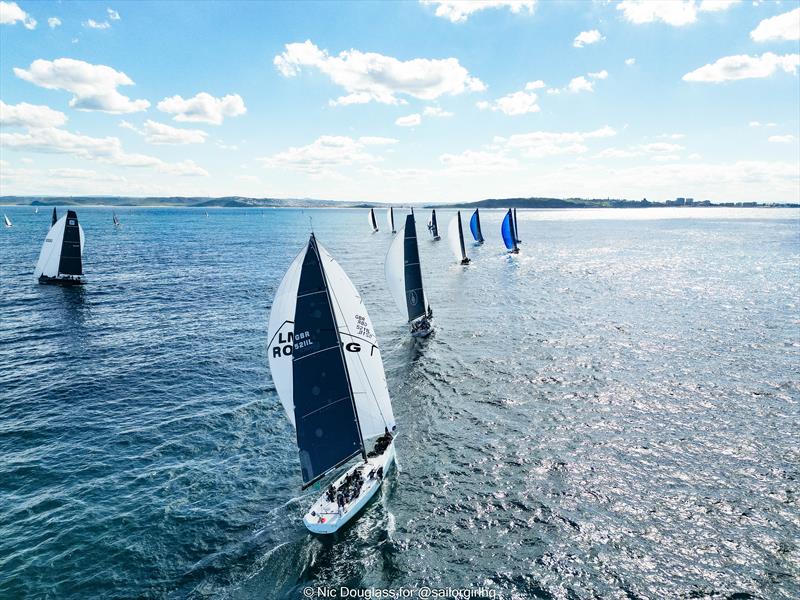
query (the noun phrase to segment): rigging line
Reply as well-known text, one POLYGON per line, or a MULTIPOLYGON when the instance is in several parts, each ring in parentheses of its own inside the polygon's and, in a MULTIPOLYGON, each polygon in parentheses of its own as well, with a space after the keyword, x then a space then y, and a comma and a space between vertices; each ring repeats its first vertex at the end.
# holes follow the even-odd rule
MULTIPOLYGON (((385 428, 388 428, 388 424, 381 408, 377 400, 377 396, 373 387, 368 377, 366 377, 366 369, 359 353, 358 360, 365 375, 366 382, 370 389, 374 403, 377 407, 385 428)), ((329 294, 334 300, 340 312, 344 318, 344 325, 347 330, 347 334, 353 337, 357 337, 350 333, 350 329, 344 312, 342 309, 337 296, 333 289, 329 285, 329 294)))

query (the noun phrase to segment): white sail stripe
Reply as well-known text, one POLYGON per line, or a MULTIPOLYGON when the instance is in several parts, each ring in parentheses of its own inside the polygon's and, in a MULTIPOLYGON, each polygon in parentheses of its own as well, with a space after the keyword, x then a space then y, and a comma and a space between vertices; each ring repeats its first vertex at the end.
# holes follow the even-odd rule
POLYGON ((320 353, 328 351, 333 349, 337 349, 341 346, 337 343, 336 345, 327 347, 313 352, 301 357, 295 357, 293 360, 298 362, 305 359, 320 353))

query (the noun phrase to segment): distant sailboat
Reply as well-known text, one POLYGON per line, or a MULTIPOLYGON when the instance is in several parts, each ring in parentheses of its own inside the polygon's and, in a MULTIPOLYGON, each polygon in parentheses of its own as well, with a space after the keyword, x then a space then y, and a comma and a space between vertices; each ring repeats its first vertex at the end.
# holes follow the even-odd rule
POLYGON ((4 213, 3 217, 4 219, 4 224, 6 228, 11 228, 13 225, 11 221, 8 216, 4 213))
POLYGON ((66 215, 56 221, 49 231, 43 244, 37 264, 35 274, 40 283, 55 283, 65 285, 79 285, 84 284, 82 264, 82 254, 84 243, 84 234, 74 210, 68 210, 66 215))
POLYGON ((377 339, 361 297, 346 274, 312 233, 308 243, 289 267, 275 295, 269 319, 269 364, 273 380, 289 420, 295 427, 304 490, 348 462, 360 456, 359 461, 333 482, 303 517, 304 524, 312 532, 322 534, 333 533, 355 516, 375 494, 395 458, 393 436, 396 426, 377 339), (371 451, 366 440, 376 439, 371 451))
POLYGON ((389 227, 390 230, 392 234, 396 234, 393 211, 393 207, 390 207, 387 212, 387 219, 389 227))
POLYGON ((411 214, 407 215, 405 226, 401 231, 404 235, 399 235, 392 241, 386 257, 385 266, 385 274, 392 295, 400 311, 406 316, 411 327, 411 335, 415 337, 425 337, 432 332, 432 326, 430 322, 432 311, 424 293, 413 209, 411 214))
POLYGON ((506 248, 513 254, 519 253, 515 221, 512 213, 512 209, 509 209, 501 225, 501 234, 506 248))
POLYGON ((56 207, 54 207, 53 210, 51 222, 51 227, 55 225, 58 220, 57 214, 56 207))
POLYGON ((368 215, 369 219, 369 223, 372 229, 373 233, 377 232, 379 231, 374 211, 375 210, 371 208, 368 215))
POLYGON ((451 220, 448 226, 448 240, 454 255, 461 265, 466 265, 470 263, 470 259, 466 256, 463 232, 461 221, 460 211, 458 211, 457 215, 451 220))
POLYGON ((208 218, 209 216, 209 215, 207 211, 205 211, 205 217, 208 218))
POLYGON ((484 239, 482 235, 479 213, 479 209, 477 207, 470 220, 470 226, 471 232, 475 241, 479 244, 484 244, 484 239))
POLYGON ((37 206, 35 209, 35 214, 38 214, 39 213, 39 209, 37 206))
POLYGON ((119 227, 121 226, 121 222, 113 210, 112 212, 112 215, 113 223, 115 227, 119 227))
POLYGON ((437 241, 441 240, 439 232, 435 209, 432 211, 431 218, 428 224, 428 228, 433 238, 433 241, 437 241))

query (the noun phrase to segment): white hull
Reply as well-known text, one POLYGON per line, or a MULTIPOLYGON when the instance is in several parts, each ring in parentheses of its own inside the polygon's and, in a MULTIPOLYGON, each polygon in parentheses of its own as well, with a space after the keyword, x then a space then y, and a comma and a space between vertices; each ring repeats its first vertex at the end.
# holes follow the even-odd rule
POLYGON ((359 496, 347 504, 341 513, 335 502, 329 502, 324 494, 313 504, 303 519, 305 525, 312 533, 321 534, 329 534, 334 533, 342 527, 360 512, 381 486, 382 482, 395 458, 395 449, 393 441, 382 455, 371 458, 365 463, 361 462, 355 465, 335 481, 333 485, 338 488, 347 476, 356 471, 361 470, 364 478, 364 482, 359 496), (368 475, 370 471, 383 466, 383 478, 368 479, 368 475))

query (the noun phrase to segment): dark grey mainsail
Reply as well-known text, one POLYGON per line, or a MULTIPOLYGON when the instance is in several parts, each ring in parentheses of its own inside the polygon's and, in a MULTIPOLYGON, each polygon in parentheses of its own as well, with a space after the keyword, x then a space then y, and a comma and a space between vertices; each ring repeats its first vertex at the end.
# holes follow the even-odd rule
POLYGON ((427 309, 425 305, 422 278, 414 216, 413 212, 406 217, 404 240, 404 251, 405 289, 408 314, 408 320, 412 321, 426 314, 427 309))
POLYGON ((431 221, 431 233, 434 239, 441 237, 439 235, 437 219, 435 210, 432 210, 431 221))
POLYGON ((56 207, 54 207, 53 210, 51 224, 51 228, 56 223, 58 219, 57 214, 56 207))
POLYGON ((457 214, 458 228, 458 232, 460 247, 461 252, 462 262, 468 262, 468 259, 466 255, 465 248, 463 232, 461 221, 460 210, 457 214))
POLYGON ((332 307, 326 277, 315 238, 312 233, 300 273, 295 313, 292 362, 293 374, 293 392, 297 440, 304 487, 309 486, 329 471, 364 451, 361 433, 335 316, 332 307))
POLYGON ((77 276, 83 274, 82 269, 80 234, 77 215, 74 211, 68 209, 67 213, 58 271, 60 274, 77 276))

